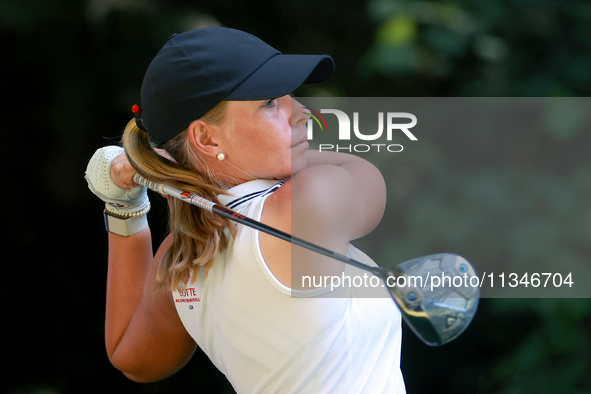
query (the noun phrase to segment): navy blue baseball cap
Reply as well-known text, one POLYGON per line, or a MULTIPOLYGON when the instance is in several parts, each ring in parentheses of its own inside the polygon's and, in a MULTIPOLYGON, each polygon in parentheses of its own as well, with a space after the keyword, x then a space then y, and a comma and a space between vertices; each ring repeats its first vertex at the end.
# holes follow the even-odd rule
POLYGON ((194 30, 171 36, 164 46, 155 57, 146 72, 141 89, 141 104, 143 126, 156 144, 161 145, 181 132, 193 121, 200 118, 223 100, 238 101, 271 99, 288 94, 304 83, 320 83, 330 78, 334 70, 334 61, 329 55, 289 55, 283 54, 251 34, 234 29, 219 27, 208 27, 194 30))

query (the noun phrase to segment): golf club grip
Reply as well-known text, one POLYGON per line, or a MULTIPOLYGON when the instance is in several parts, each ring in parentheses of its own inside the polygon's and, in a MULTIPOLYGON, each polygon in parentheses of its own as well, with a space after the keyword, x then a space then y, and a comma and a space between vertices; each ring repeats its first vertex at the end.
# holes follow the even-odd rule
POLYGON ((217 214, 238 223, 255 229, 293 244, 343 262, 371 272, 379 276, 379 267, 372 267, 340 254, 284 232, 243 215, 228 208, 196 195, 188 192, 184 192, 173 187, 149 181, 142 177, 136 173, 133 178, 134 182, 159 193, 168 195, 217 214))

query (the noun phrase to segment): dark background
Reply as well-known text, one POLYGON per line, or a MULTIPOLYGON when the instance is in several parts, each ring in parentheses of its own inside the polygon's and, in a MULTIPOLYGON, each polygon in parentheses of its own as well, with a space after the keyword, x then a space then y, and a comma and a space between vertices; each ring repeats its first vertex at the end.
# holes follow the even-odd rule
MULTIPOLYGON (((166 393, 173 392, 232 393, 231 388, 203 354, 199 354, 177 375, 156 384, 139 384, 128 381, 108 364, 103 343, 106 242, 99 200, 88 191, 83 176, 88 159, 98 147, 116 142, 136 103, 145 68, 170 34, 208 25, 234 27, 254 34, 286 53, 329 53, 336 59, 336 74, 328 83, 297 92, 301 96, 400 97, 431 96, 588 96, 591 91, 591 2, 516 0, 397 1, 391 0, 345 1, 232 1, 0 0, 1 108, 3 142, 0 146, 3 174, 2 208, 5 227, 2 296, 3 301, 2 326, 7 346, 2 352, 4 368, 0 391, 8 393, 166 393)), ((591 136, 587 117, 581 122, 553 133, 544 131, 473 133, 467 147, 452 143, 466 140, 453 133, 432 143, 430 154, 402 158, 399 166, 383 172, 391 185, 388 214, 398 219, 392 247, 382 253, 409 253, 409 244, 415 256, 429 253, 436 248, 457 249, 486 258, 481 251, 494 250, 497 259, 535 261, 539 258, 573 261, 588 268, 591 261, 591 162, 587 155, 591 136), (425 216, 455 221, 471 231, 449 233, 443 226, 425 226, 425 216), (494 205, 503 200, 530 204, 494 205)), ((404 327, 402 365, 408 393, 591 393, 591 304, 588 299, 484 299, 472 325, 459 340, 439 349, 426 348, 404 327)), ((166 223, 163 200, 154 195, 150 219, 156 243, 163 237, 166 223)))

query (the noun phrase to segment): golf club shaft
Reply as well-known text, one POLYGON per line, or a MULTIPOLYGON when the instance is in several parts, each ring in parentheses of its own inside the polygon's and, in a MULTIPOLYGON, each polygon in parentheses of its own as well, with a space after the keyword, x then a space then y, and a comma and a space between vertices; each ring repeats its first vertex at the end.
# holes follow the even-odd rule
POLYGON ((228 208, 191 193, 182 191, 170 186, 156 183, 149 181, 135 173, 133 180, 137 183, 159 193, 168 195, 217 214, 238 223, 266 233, 293 244, 354 266, 368 271, 378 276, 381 275, 381 267, 372 267, 343 255, 296 237, 238 213, 228 208))
MULTIPOLYGON (((387 286, 386 277, 395 277, 394 272, 381 267, 372 267, 345 256, 291 235, 245 216, 228 208, 188 192, 184 192, 173 187, 148 181, 137 174, 133 177, 135 182, 159 193, 168 195, 217 214, 236 222, 312 251, 370 272, 383 280, 387 286)), ((389 287, 389 292, 401 314, 403 319, 421 341, 430 346, 439 346, 452 340, 463 332, 472 319, 474 312, 467 313, 466 318, 454 310, 450 316, 450 310, 439 307, 434 313, 430 304, 423 305, 422 300, 419 307, 408 305, 407 300, 408 294, 395 292, 389 287), (449 320, 444 320, 447 315, 454 321, 463 323, 450 332, 449 320), (431 311, 431 315, 427 312, 431 311)), ((412 260, 401 264, 408 264, 414 262, 412 260)), ((475 311, 476 302, 472 307, 475 311)), ((416 290, 420 295, 420 290, 416 290)))

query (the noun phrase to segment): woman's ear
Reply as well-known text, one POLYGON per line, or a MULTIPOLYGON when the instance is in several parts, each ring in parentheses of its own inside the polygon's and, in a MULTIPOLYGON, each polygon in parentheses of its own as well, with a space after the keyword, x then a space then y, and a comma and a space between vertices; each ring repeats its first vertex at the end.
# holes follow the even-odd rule
POLYGON ((200 153, 210 157, 215 157, 219 151, 217 140, 217 136, 220 131, 217 127, 213 126, 202 120, 194 120, 188 127, 188 136, 191 146, 200 153))

